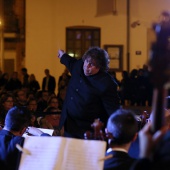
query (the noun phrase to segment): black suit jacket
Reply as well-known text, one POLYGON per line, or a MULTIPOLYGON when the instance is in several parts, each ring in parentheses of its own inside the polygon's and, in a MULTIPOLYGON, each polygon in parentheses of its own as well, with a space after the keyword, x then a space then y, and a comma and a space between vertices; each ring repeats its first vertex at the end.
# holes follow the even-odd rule
POLYGON ((106 72, 101 72, 100 70, 97 74, 90 76, 85 76, 83 70, 83 63, 82 59, 78 60, 69 56, 66 54, 64 54, 61 59, 61 63, 62 63, 67 67, 71 74, 71 78, 68 85, 67 90, 66 96, 65 98, 60 121, 60 128, 65 124, 65 131, 72 135, 73 137, 84 138, 84 134, 87 130, 91 130, 91 125, 94 121, 94 120, 98 118, 106 124, 108 118, 110 114, 112 114, 115 110, 119 108, 119 99, 117 91, 117 85, 114 81, 112 77, 106 72))
POLYGON ((135 159, 130 157, 126 152, 116 151, 112 151, 108 153, 106 153, 106 156, 112 154, 113 156, 113 157, 109 159, 104 162, 104 170, 129 170, 133 163, 134 163, 135 159))
MULTIPOLYGON (((51 92, 55 92, 56 84, 56 82, 54 77, 50 75, 49 77, 48 86, 48 91, 51 92)), ((44 77, 43 79, 42 86, 42 90, 45 90, 46 80, 48 78, 44 77)))

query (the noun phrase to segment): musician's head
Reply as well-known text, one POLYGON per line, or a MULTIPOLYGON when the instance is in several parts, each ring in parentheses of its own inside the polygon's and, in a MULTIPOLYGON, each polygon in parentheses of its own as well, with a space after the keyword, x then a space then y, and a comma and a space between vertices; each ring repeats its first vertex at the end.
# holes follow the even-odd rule
POLYGON ((112 114, 108 120, 107 127, 108 133, 111 133, 113 137, 113 138, 109 140, 109 144, 111 147, 114 146, 127 144, 131 142, 135 139, 137 132, 138 128, 137 123, 137 121, 133 112, 129 110, 122 109, 118 109, 117 111, 112 114))
POLYGON ((16 107, 12 107, 7 113, 5 120, 5 124, 4 129, 9 131, 16 135, 20 136, 24 133, 30 122, 31 116, 26 107, 18 107, 14 106, 16 107))

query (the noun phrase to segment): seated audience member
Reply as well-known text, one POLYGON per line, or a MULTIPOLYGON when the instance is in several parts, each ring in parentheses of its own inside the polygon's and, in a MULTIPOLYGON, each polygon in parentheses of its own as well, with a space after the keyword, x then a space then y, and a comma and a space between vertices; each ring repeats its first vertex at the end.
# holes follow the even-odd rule
POLYGON ((48 105, 49 96, 50 96, 48 91, 43 91, 45 90, 41 91, 40 91, 38 95, 40 95, 36 98, 38 98, 37 109, 39 112, 43 112, 45 108, 46 109, 48 105))
POLYGON ((58 92, 57 96, 59 100, 59 108, 62 109, 63 104, 66 93, 67 87, 69 83, 71 76, 68 69, 66 68, 65 67, 64 71, 60 77, 59 75, 58 84, 58 92))
POLYGON ((67 87, 62 87, 64 88, 60 88, 60 92, 59 90, 57 96, 59 103, 59 108, 62 110, 63 105, 66 94, 67 87))
POLYGON ((5 118, 8 111, 10 109, 14 106, 14 98, 12 94, 8 93, 5 93, 1 95, 0 102, 0 126, 3 127, 4 125, 5 118))
POLYGON ((27 108, 30 113, 31 117, 31 121, 29 126, 39 127, 37 120, 36 120, 38 116, 39 112, 37 110, 37 100, 34 98, 29 98, 27 102, 27 108))
POLYGON ((22 89, 20 89, 16 91, 15 94, 15 103, 16 101, 15 105, 20 106, 26 106, 27 100, 27 96, 26 92, 22 89))
POLYGON ((62 112, 61 111, 59 108, 59 102, 57 97, 55 96, 50 96, 48 102, 47 103, 48 105, 46 109, 44 109, 44 112, 46 112, 46 110, 50 107, 54 107, 58 112, 62 112))
MULTIPOLYGON (((20 152, 17 150, 16 145, 17 144, 23 146, 24 141, 24 137, 22 137, 22 136, 26 130, 30 122, 30 115, 26 108, 24 107, 18 107, 14 106, 16 107, 11 108, 8 112, 5 119, 5 125, 3 129, 1 130, 0 131, 0 160, 2 160, 4 162, 5 166, 5 170, 13 170, 17 169, 18 163, 20 156, 20 152)), ((28 130, 28 133, 30 133, 35 136, 48 136, 47 134, 43 134, 39 129, 30 127, 28 130)))
POLYGON ((53 136, 63 136, 64 134, 64 126, 61 130, 59 127, 59 124, 61 113, 62 112, 55 107, 48 107, 44 113, 45 113, 45 117, 44 115, 40 120, 40 127, 43 128, 50 129, 54 129, 54 133, 53 136))
POLYGON ((107 125, 107 129, 108 133, 112 135, 112 138, 108 140, 109 148, 106 153, 106 157, 107 156, 111 155, 112 157, 104 161, 104 169, 107 170, 113 170, 111 169, 118 170, 125 170, 129 169, 135 160, 128 155, 128 152, 131 142, 135 140, 137 132, 137 122, 134 115, 131 111, 122 109, 120 109, 115 112, 109 117, 107 125))

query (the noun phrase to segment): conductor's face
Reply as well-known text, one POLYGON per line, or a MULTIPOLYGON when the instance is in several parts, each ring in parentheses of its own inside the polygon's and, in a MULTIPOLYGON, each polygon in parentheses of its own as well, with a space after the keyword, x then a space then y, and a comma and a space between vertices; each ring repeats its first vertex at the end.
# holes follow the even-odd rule
POLYGON ((85 75, 88 76, 93 75, 99 72, 100 68, 99 69, 96 65, 96 62, 90 58, 87 58, 84 62, 83 68, 84 72, 85 75))

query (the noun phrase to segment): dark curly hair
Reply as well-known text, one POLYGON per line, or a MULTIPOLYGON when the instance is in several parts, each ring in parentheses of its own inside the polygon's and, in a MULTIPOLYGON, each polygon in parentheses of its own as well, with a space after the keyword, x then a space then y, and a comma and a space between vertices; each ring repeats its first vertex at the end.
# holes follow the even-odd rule
POLYGON ((98 47, 90 47, 85 53, 82 58, 84 62, 87 58, 90 58, 96 62, 96 67, 100 68, 101 71, 108 71, 109 67, 108 64, 109 66, 109 57, 108 53, 104 50, 98 47))

